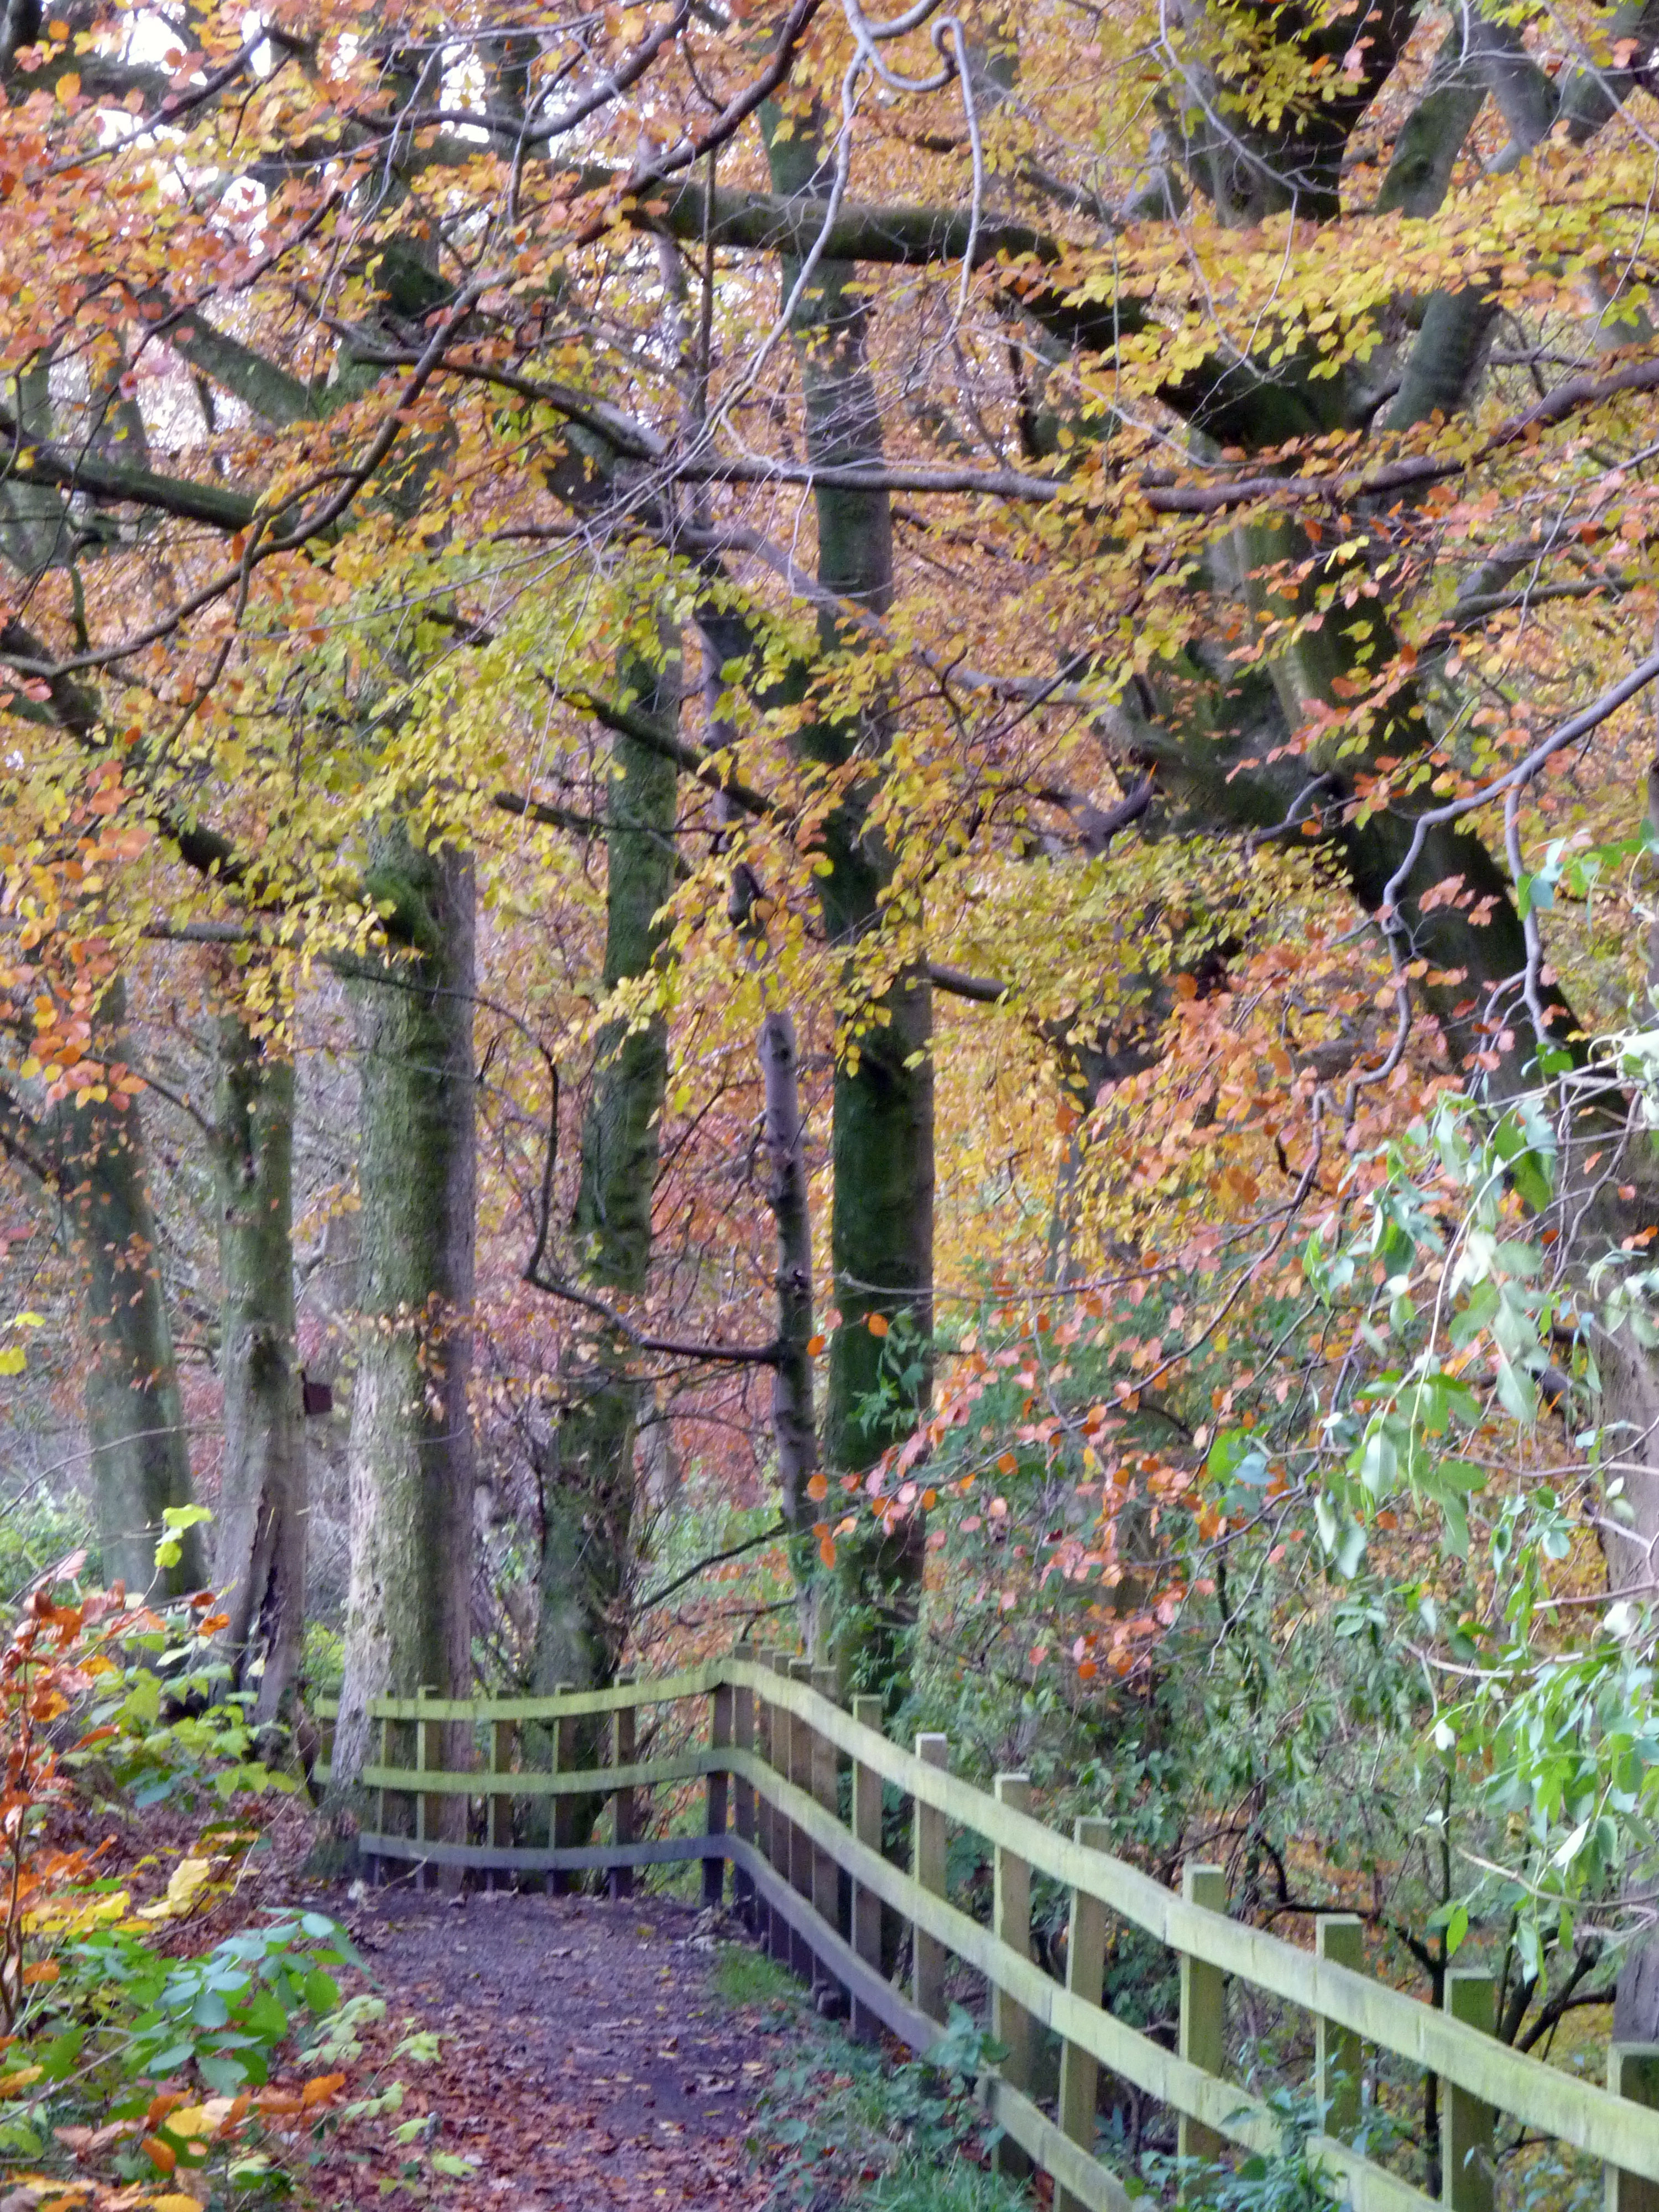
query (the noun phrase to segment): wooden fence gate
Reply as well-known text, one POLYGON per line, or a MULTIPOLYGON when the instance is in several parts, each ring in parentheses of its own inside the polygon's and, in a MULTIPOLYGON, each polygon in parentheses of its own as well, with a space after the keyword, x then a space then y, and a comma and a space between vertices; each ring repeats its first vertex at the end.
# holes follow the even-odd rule
POLYGON ((1281 2148, 1281 2124, 1265 2103, 1224 2074, 1224 1992, 1230 1977, 1308 2013, 1315 2022, 1314 2090, 1323 2121, 1309 2148, 1328 2194, 1359 2212, 1427 2212, 1433 2200, 1355 2147, 1365 2046, 1390 2052, 1439 2079, 1443 2203, 1453 2212, 1493 2212, 1498 2116, 1600 2159, 1607 2172, 1607 2212, 1659 2212, 1659 2046, 1613 2045, 1606 2089, 1516 2052, 1493 2038, 1495 1985, 1484 1971, 1449 1970, 1441 2012, 1364 1974, 1358 1919, 1338 1913, 1319 1918, 1312 1953, 1229 1918, 1223 1869, 1189 1864, 1178 1895, 1106 1850, 1105 1823, 1080 1819, 1068 1838, 1030 1816, 1028 1778, 1000 1774, 990 1795, 950 1773, 946 1738, 922 1734, 908 1751, 884 1736, 878 1698, 836 1704, 832 1677, 795 1656, 746 1649, 690 1673, 547 1698, 376 1700, 381 1755, 361 1776, 378 1809, 360 1842, 370 1858, 509 1875, 609 1869, 614 1893, 626 1893, 634 1867, 702 1860, 705 1900, 720 1902, 729 1862, 736 1895, 775 1957, 843 1993, 856 2034, 884 2027, 919 2053, 939 2039, 951 1954, 983 1977, 991 1994, 991 2033, 1008 2054, 981 2082, 988 2112, 1012 2145, 1054 2179, 1058 2212, 1129 2212, 1123 2185, 1094 2154, 1099 2068, 1176 2111, 1182 2153, 1209 2156, 1227 2143, 1271 2155, 1281 2148), (1147 1932, 1180 1958, 1180 2032, 1175 2053, 1115 2018, 1102 2003, 1109 1913, 1147 1932), (953 1826, 991 1846, 994 1899, 988 1928, 947 1900, 945 1844, 953 1826), (1030 1923, 1032 1875, 1044 1874, 1070 1892, 1064 1985, 1032 1960, 1030 1923), (638 1794, 701 1778, 706 1782, 702 1833, 650 1838, 639 1834, 638 1794), (637 1714, 692 1705, 684 1747, 641 1760, 635 1747, 637 1714), (1034 2023, 1060 2039, 1058 2094, 1052 2118, 1030 2094, 1034 2023), (908 1799, 913 1850, 908 1875, 882 1854, 884 1784, 908 1799), (908 1986, 890 1983, 882 1969, 882 1906, 910 1926, 908 1986), (568 1843, 569 1807, 610 1800, 611 1841, 577 1848, 568 1843), (515 1804, 549 1840, 540 1847, 514 1844, 515 1804), (595 1765, 577 1765, 583 1739, 609 1753, 595 1765))

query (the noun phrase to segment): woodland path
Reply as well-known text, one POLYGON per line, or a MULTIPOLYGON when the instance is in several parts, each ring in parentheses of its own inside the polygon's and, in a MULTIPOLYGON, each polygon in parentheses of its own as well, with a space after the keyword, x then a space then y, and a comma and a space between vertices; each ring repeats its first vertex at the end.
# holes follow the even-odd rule
MULTIPOLYGON (((447 2212, 611 2212, 611 2208, 697 2208, 697 2212, 755 2212, 765 2187, 744 2148, 759 2096, 780 2052, 755 2015, 731 2008, 710 1986, 715 1950, 694 1909, 663 1899, 471 1894, 464 1901, 396 1888, 373 1891, 349 1919, 388 2009, 387 2034, 394 2041, 411 2022, 441 2037, 438 2064, 418 2071, 395 2067, 412 2094, 405 2111, 437 2115, 426 2149, 477 2161, 473 2179, 426 2180, 413 2193, 447 2212)), ((322 2204, 383 2203, 384 2156, 354 2160, 349 2132, 314 2184, 322 2204)))

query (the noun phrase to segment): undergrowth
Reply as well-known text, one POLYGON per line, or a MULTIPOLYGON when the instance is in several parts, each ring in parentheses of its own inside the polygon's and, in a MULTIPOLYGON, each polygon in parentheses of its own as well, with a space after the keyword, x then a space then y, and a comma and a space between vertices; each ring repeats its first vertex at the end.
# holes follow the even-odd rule
POLYGON ((1031 2199, 989 2170, 989 2154, 996 2136, 972 2094, 978 2069, 994 2051, 966 2013, 957 2008, 938 2044, 921 2059, 893 2063, 876 2046, 856 2043, 841 2025, 819 2019, 794 1976, 758 1952, 735 1944, 721 1949, 713 1981, 717 1994, 732 2008, 760 2014, 760 2027, 788 2038, 788 2050, 763 2098, 749 2149, 771 2170, 768 2212, 793 2212, 853 2202, 885 2212, 1029 2212, 1031 2199))

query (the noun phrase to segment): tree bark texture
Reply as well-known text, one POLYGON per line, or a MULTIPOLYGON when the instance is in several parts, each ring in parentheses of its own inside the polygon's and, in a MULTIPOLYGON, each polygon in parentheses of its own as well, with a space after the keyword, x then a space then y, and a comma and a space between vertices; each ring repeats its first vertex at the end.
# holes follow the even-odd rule
POLYGON ((356 1042, 361 1058, 360 1214, 362 1235, 349 1457, 351 1566, 345 1636, 344 1676, 333 1760, 335 1793, 349 1788, 366 1759, 368 1701, 385 1693, 409 1697, 425 1686, 454 1698, 470 1693, 474 1446, 469 1402, 475 1267, 474 886, 471 859, 453 850, 424 853, 395 824, 381 833, 373 860, 375 891, 394 899, 416 957, 352 984, 356 1042))
POLYGON ((221 1640, 235 1688, 258 1680, 255 1717, 264 1722, 282 1716, 296 1674, 303 1638, 306 1570, 307 1466, 296 1334, 292 1242, 295 1071, 292 1060, 275 1055, 233 1010, 220 1017, 213 1152, 218 1207, 222 1312, 221 1359, 225 1435, 213 1578, 229 1621, 221 1640))
MULTIPOLYGON (((204 1587, 207 1565, 198 1528, 181 1531, 178 1564, 158 1571, 155 1549, 165 1532, 163 1511, 192 1503, 189 1449, 169 1318, 157 1260, 157 1229, 146 1176, 143 1116, 136 1098, 123 1109, 80 1095, 55 1105, 40 1128, 40 1150, 59 1205, 60 1236, 80 1268, 88 1354, 84 1399, 102 1576, 107 1584, 120 1580, 130 1590, 177 1595, 204 1587)), ((124 991, 118 980, 105 996, 96 1048, 108 1063, 125 1060, 124 991)))

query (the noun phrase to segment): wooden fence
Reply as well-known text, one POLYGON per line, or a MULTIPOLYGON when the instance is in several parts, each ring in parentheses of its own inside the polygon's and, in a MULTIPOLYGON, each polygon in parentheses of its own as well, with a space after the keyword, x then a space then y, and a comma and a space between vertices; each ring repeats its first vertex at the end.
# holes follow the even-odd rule
POLYGON ((637 1866, 702 1860, 705 1900, 720 1902, 729 1861, 736 1896, 777 1959, 842 1992, 858 2034, 884 2027, 918 2052, 938 2040, 950 1954, 981 1975, 992 1993, 991 2033, 1008 2055, 981 2083, 989 2113, 1012 2145, 1054 2177, 1058 2212, 1128 2212, 1123 2185, 1093 2154, 1099 2069, 1176 2110, 1183 2154, 1213 2156, 1226 2144, 1273 2154, 1282 2146, 1279 2120, 1224 2070, 1224 1988, 1231 1977, 1313 2016, 1315 2092, 1324 2121, 1310 2149, 1328 2195, 1361 2212, 1424 2212, 1433 2200, 1356 2148, 1364 2047, 1377 2047, 1438 2078, 1443 2203, 1454 2212, 1493 2212, 1497 2118, 1593 2155, 1606 2166, 1607 2212, 1659 2212, 1659 2046, 1613 2046, 1607 2089, 1516 2052, 1493 2038, 1494 1982, 1484 1971, 1449 1971, 1442 2012, 1364 1974, 1358 1919, 1338 1913, 1319 1918, 1312 1952, 1228 1918, 1223 1869, 1188 1865, 1180 1895, 1109 1853, 1104 1823, 1081 1819, 1069 1838, 1030 1817, 1029 1778, 1000 1774, 990 1795, 950 1773, 945 1737, 923 1734, 908 1751, 884 1735, 879 1698, 836 1704, 831 1678, 796 1656, 746 1650, 692 1672, 547 1699, 377 1700, 381 1756, 361 1777, 379 1809, 361 1844, 373 1860, 467 1868, 492 1875, 605 1869, 622 1893, 637 1866), (1102 2002, 1109 1913, 1143 1929, 1179 1955, 1180 2031, 1175 2053, 1115 2018, 1102 2002), (988 1928, 947 1900, 945 1844, 953 1826, 981 1837, 993 1853, 994 1905, 988 1928), (647 1839, 638 1835, 637 1793, 701 1778, 706 1785, 703 1834, 647 1839), (1030 1957, 1032 1875, 1063 1884, 1071 1899, 1063 1986, 1030 1957), (635 1757, 636 1715, 695 1700, 690 1741, 659 1758, 635 1757), (913 1850, 908 1875, 882 1855, 883 1784, 908 1799, 913 1850), (1059 2036, 1061 2058, 1053 2118, 1031 2098, 1035 2023, 1059 2036), (882 1906, 910 1927, 908 1985, 890 1983, 882 1970, 882 1906), (570 1806, 609 1799, 611 1840, 576 1848, 565 1840, 570 1806), (514 1844, 514 1807, 539 1808, 545 1846, 514 1844), (578 1744, 608 1734, 608 1754, 598 1766, 577 1766, 578 1744), (842 1819, 843 1761, 850 1765, 850 1820, 842 1819))

